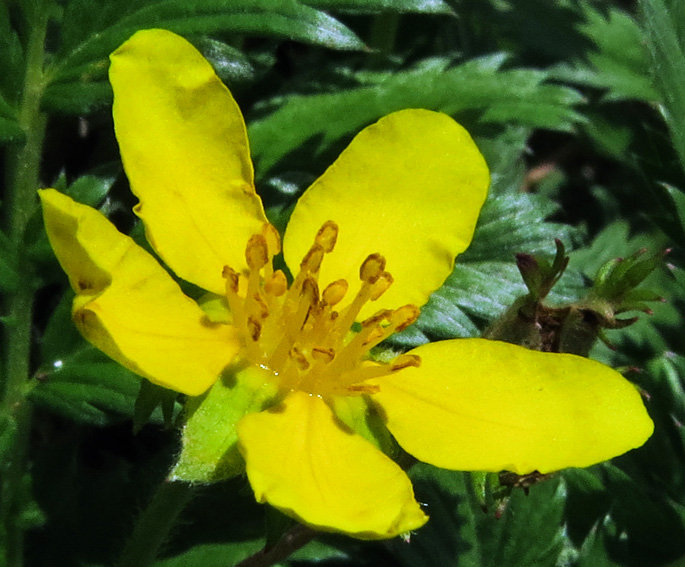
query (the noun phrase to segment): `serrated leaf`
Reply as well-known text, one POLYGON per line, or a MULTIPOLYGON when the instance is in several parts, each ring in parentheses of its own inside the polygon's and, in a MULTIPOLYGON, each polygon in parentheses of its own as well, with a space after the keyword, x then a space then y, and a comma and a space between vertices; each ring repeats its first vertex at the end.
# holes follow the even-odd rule
POLYGON ((502 53, 472 60, 452 68, 452 61, 443 58, 426 61, 416 68, 387 75, 368 76, 366 85, 333 93, 307 96, 291 95, 272 102, 279 108, 266 117, 250 123, 249 130, 251 145, 258 175, 263 175, 287 154, 290 168, 298 158, 306 165, 329 150, 334 143, 357 132, 370 123, 391 112, 405 108, 427 108, 459 117, 463 113, 475 113, 483 123, 510 124, 570 131, 582 119, 574 107, 582 102, 582 97, 573 89, 543 83, 548 78, 544 72, 526 69, 501 70, 506 58, 502 53))
POLYGON ((582 58, 569 64, 565 63, 556 66, 552 71, 552 75, 557 79, 585 85, 605 90, 605 100, 612 101, 630 99, 653 101, 659 98, 651 83, 649 75, 650 68, 648 55, 644 42, 644 35, 640 27, 626 12, 614 7, 608 9, 605 14, 588 3, 584 3, 585 23, 581 24, 580 29, 595 46, 584 51, 582 58))
MULTIPOLYGON (((542 221, 557 210, 556 205, 539 196, 521 193, 505 193, 489 197, 481 213, 471 247, 459 257, 453 272, 423 307, 419 320, 406 331, 390 339, 401 346, 414 346, 430 339, 478 336, 481 328, 504 312, 519 297, 528 293, 515 262, 515 253, 522 252, 533 254, 546 253, 553 258, 555 237, 572 244, 577 238, 577 232, 570 226, 542 221)), ((549 295, 550 304, 575 300, 583 286, 581 278, 572 271, 565 274, 549 295)))
POLYGON ((382 11, 404 13, 419 13, 448 14, 453 13, 452 9, 442 0, 303 0, 303 3, 319 9, 332 10, 351 11, 361 13, 376 13, 382 11))
POLYGON ((292 0, 164 0, 155 2, 148 2, 134 8, 130 5, 123 9, 116 20, 99 21, 90 25, 97 29, 98 23, 106 27, 87 36, 79 37, 80 43, 72 36, 66 42, 70 49, 60 52, 51 71, 51 83, 46 90, 43 104, 48 108, 63 112, 88 111, 109 101, 111 93, 106 82, 109 54, 139 29, 165 28, 185 36, 218 33, 286 39, 321 45, 332 49, 351 50, 364 49, 364 44, 349 28, 325 13, 292 0))
POLYGON ((426 505, 425 509, 430 518, 427 524, 411 536, 409 545, 393 539, 389 546, 404 567, 441 567, 455 565, 462 567, 481 567, 485 566, 512 567, 550 566, 555 564, 563 549, 563 513, 565 501, 564 482, 558 477, 531 487, 528 498, 521 490, 515 490, 501 519, 482 512, 474 496, 469 493, 464 473, 438 469, 419 463, 410 472, 418 499, 426 505))

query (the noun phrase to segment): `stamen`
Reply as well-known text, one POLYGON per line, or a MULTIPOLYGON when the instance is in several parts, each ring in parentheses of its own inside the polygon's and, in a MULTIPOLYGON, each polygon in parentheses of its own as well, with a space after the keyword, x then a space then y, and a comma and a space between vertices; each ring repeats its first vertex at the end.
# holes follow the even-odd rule
POLYGON ((382 255, 376 253, 368 256, 361 265, 360 272, 360 279, 365 282, 372 284, 378 280, 384 272, 386 260, 382 255))
POLYGON ((406 354, 397 357, 390 365, 390 369, 394 372, 405 368, 412 367, 419 367, 421 364, 421 359, 418 355, 406 354))
POLYGON ((324 248, 317 243, 313 245, 303 259, 300 266, 301 271, 307 273, 318 273, 325 253, 324 248))
POLYGON ((371 301, 375 301, 383 295, 387 291, 394 281, 393 277, 390 273, 386 271, 381 274, 375 283, 372 285, 369 298, 371 301))
POLYGON ((325 253, 330 253, 334 248, 337 241, 338 233, 339 231, 338 226, 335 222, 328 220, 330 221, 325 222, 319 230, 315 238, 315 243, 320 245, 324 249, 325 253))
POLYGON ((331 362, 335 356, 335 352, 332 348, 328 348, 314 347, 311 352, 312 358, 318 361, 320 360, 327 363, 331 362))
POLYGON ((340 279, 328 285, 324 290, 322 294, 322 301, 324 304, 332 307, 338 303, 344 298, 349 286, 347 281, 343 279, 340 279))
POLYGON ((276 297, 280 297, 287 291, 288 287, 287 279, 283 271, 277 270, 264 282, 264 289, 267 294, 276 297))
POLYGON ((293 347, 289 353, 290 358, 296 363, 301 370, 306 370, 309 368, 310 364, 304 355, 297 347, 293 347))
POLYGON ((249 316, 247 320, 247 326, 250 337, 252 341, 257 342, 260 336, 262 327, 257 318, 253 316, 249 316))
POLYGON ((277 230, 274 226, 269 223, 265 223, 262 227, 262 234, 267 244, 268 252, 271 257, 278 255, 281 251, 281 241, 280 236, 277 230))
POLYGON ((258 271, 270 261, 269 252, 266 239, 262 234, 250 236, 246 249, 246 258, 249 268, 253 271, 258 271))
POLYGON ((260 232, 249 239, 244 253, 249 269, 244 276, 227 266, 223 270, 227 300, 233 316, 233 323, 245 337, 245 357, 257 364, 268 366, 278 377, 281 388, 299 390, 322 396, 375 394, 382 385, 368 384, 369 380, 420 364, 420 357, 411 354, 398 356, 390 363, 369 361, 369 351, 393 333, 405 329, 419 317, 419 309, 411 304, 392 310, 383 308, 361 322, 361 330, 355 334, 351 330, 368 301, 377 301, 393 285, 393 276, 385 270, 386 260, 381 254, 371 254, 362 262, 359 272, 361 283, 357 292, 340 312, 333 309, 345 299, 349 288, 348 281, 341 279, 328 284, 320 294, 319 273, 326 254, 331 253, 336 245, 339 229, 335 222, 327 221, 316 234, 312 245, 300 264, 300 269, 290 287, 283 271, 273 269, 273 257, 281 252, 281 239, 272 224, 264 223, 260 232))

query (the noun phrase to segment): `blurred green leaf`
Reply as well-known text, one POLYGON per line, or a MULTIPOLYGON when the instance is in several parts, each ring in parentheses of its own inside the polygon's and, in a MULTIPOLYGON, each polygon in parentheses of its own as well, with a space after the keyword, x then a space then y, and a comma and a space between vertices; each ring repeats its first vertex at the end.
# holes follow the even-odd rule
POLYGON ((652 68, 659 95, 660 109, 671 134, 675 150, 680 160, 681 166, 685 171, 685 32, 682 28, 682 23, 685 16, 685 8, 682 2, 667 2, 663 0, 641 0, 639 3, 643 17, 647 38, 647 43, 653 62, 652 68))
POLYGON ((425 511, 430 517, 429 522, 412 536, 409 545, 395 539, 388 543, 402 565, 408 567, 443 567, 447 566, 474 567, 493 566, 504 567, 558 566, 564 545, 563 513, 565 500, 565 488, 562 479, 558 477, 531 487, 529 497, 521 490, 515 490, 501 518, 483 512, 473 496, 467 489, 466 473, 442 470, 419 463, 410 471, 418 501, 425 503, 425 511))
POLYGON ((630 99, 637 99, 651 102, 657 100, 658 96, 651 83, 649 59, 645 44, 645 36, 638 24, 624 11, 614 7, 608 7, 605 14, 586 1, 583 5, 586 22, 580 25, 581 30, 596 46, 584 52, 582 58, 571 63, 563 63, 555 67, 551 72, 554 78, 605 90, 604 100, 611 101, 630 99))
POLYGON ((374 13, 384 11, 406 13, 412 12, 421 13, 447 14, 452 13, 451 8, 441 0, 302 0, 303 3, 319 9, 330 10, 334 10, 351 11, 363 13, 374 13))
POLYGON ((17 260, 16 250, 4 232, 0 231, 0 292, 10 292, 16 289, 19 283, 17 260))
POLYGON ((2 107, 17 101, 22 88, 24 71, 24 57, 23 50, 16 31, 13 26, 10 16, 10 7, 8 2, 0 2, 0 116, 9 117, 2 107))
POLYGON ((17 427, 15 419, 10 415, 0 415, 0 471, 5 472, 6 463, 8 463, 7 456, 8 452, 12 450, 15 445, 15 441, 17 433, 17 427))
POLYGON ((262 549, 263 545, 263 539, 253 539, 245 541, 217 543, 212 543, 197 545, 176 556, 156 561, 153 567, 188 567, 192 566, 213 567, 225 567, 236 564, 262 549))
MULTIPOLYGON (((16 121, 10 118, 7 118, 0 116, 0 144, 13 141, 22 141, 24 138, 24 132, 16 121)), ((2 112, 1 107, 0 112, 2 112)), ((2 106, 1 102, 0 106, 2 106)))
POLYGON ((275 111, 263 118, 250 123, 249 133, 258 175, 263 175, 287 155, 289 167, 298 159, 307 164, 331 148, 334 143, 357 132, 370 123, 391 112, 406 108, 426 108, 457 116, 475 113, 484 124, 510 124, 570 131, 582 118, 573 108, 584 100, 575 90, 543 82, 549 77, 544 72, 528 69, 501 69, 507 57, 501 53, 471 60, 454 67, 450 59, 438 58, 425 61, 413 69, 387 74, 365 75, 365 85, 332 93, 305 96, 291 95, 272 101, 275 111))

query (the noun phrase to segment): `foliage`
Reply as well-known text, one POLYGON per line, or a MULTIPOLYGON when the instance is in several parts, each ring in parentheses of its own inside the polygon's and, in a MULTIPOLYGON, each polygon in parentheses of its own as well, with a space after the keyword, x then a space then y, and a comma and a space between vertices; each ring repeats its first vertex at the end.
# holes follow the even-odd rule
MULTIPOLYGON (((599 1, 583 0, 155 0, 12 0, 0 4, 0 154, 2 158, 0 256, 2 406, 0 410, 0 523, 0 565, 22 565, 10 523, 26 536, 24 565, 109 565, 114 561, 134 518, 169 469, 179 446, 176 434, 163 428, 180 409, 179 402, 151 392, 140 402, 140 379, 88 346, 74 329, 70 315, 71 291, 48 245, 30 187, 54 186, 108 214, 122 229, 140 237, 112 133, 107 55, 139 28, 163 27, 187 36, 213 64, 246 113, 259 189, 273 223, 283 228, 298 194, 323 171, 358 130, 393 110, 418 106, 451 114, 472 133, 492 169, 492 187, 470 249, 459 257, 452 274, 426 305, 419 320, 384 346, 397 351, 435 339, 478 336, 528 290, 515 264, 517 252, 552 259, 558 238, 570 253, 570 265, 547 299, 552 306, 565 306, 584 297, 603 264, 645 248, 658 260, 633 297, 637 305, 649 300, 650 317, 642 313, 634 325, 606 332, 591 356, 624 370, 643 392, 657 430, 644 448, 592 469, 564 471, 509 498, 483 513, 470 475, 419 465, 410 468, 418 499, 425 504, 432 520, 416 534, 384 544, 321 534, 277 565, 497 566, 653 566, 681 564, 685 553, 685 356, 682 339, 685 274, 682 270, 685 218, 685 6, 677 0, 599 1), (14 384, 13 340, 25 323, 29 382, 14 384), (17 393, 30 401, 34 416, 15 412, 17 393), (13 197, 22 183, 30 197, 23 206, 13 197), (12 305, 28 296, 27 321, 12 305)), ((265 544, 265 509, 256 503, 242 478, 198 490, 156 566, 230 566, 258 552, 265 544)))

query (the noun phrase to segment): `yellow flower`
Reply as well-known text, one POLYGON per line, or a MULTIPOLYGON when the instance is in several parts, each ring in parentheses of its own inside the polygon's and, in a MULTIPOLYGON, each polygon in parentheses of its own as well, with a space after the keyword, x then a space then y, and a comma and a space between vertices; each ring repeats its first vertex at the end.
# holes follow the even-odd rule
POLYGON ((387 363, 371 361, 368 350, 417 318, 418 308, 451 272, 455 257, 468 246, 489 183, 486 164, 466 131, 446 115, 424 110, 405 110, 391 114, 359 133, 337 160, 299 199, 283 238, 283 256, 294 277, 292 284, 271 264, 281 245, 279 235, 268 222, 255 189, 244 121, 234 99, 202 56, 184 39, 162 29, 137 33, 113 54, 110 76, 114 91, 114 121, 122 158, 150 244, 177 276, 219 296, 230 306, 230 317, 217 319, 188 297, 154 258, 117 230, 98 212, 50 189, 41 191, 46 227, 52 246, 76 293, 72 315, 84 337, 115 360, 156 384, 193 396, 204 394, 230 365, 251 369, 253 381, 273 392, 266 411, 238 414, 226 438, 238 442, 255 497, 312 526, 365 538, 391 537, 418 528, 427 520, 402 469, 360 433, 367 401, 381 414, 390 432, 404 449, 422 461, 450 469, 531 472, 590 465, 639 446, 650 436, 653 426, 635 389, 614 370, 581 357, 542 353, 483 339, 451 340, 421 346, 387 363), (361 323, 357 334, 349 332, 355 322, 361 323))

